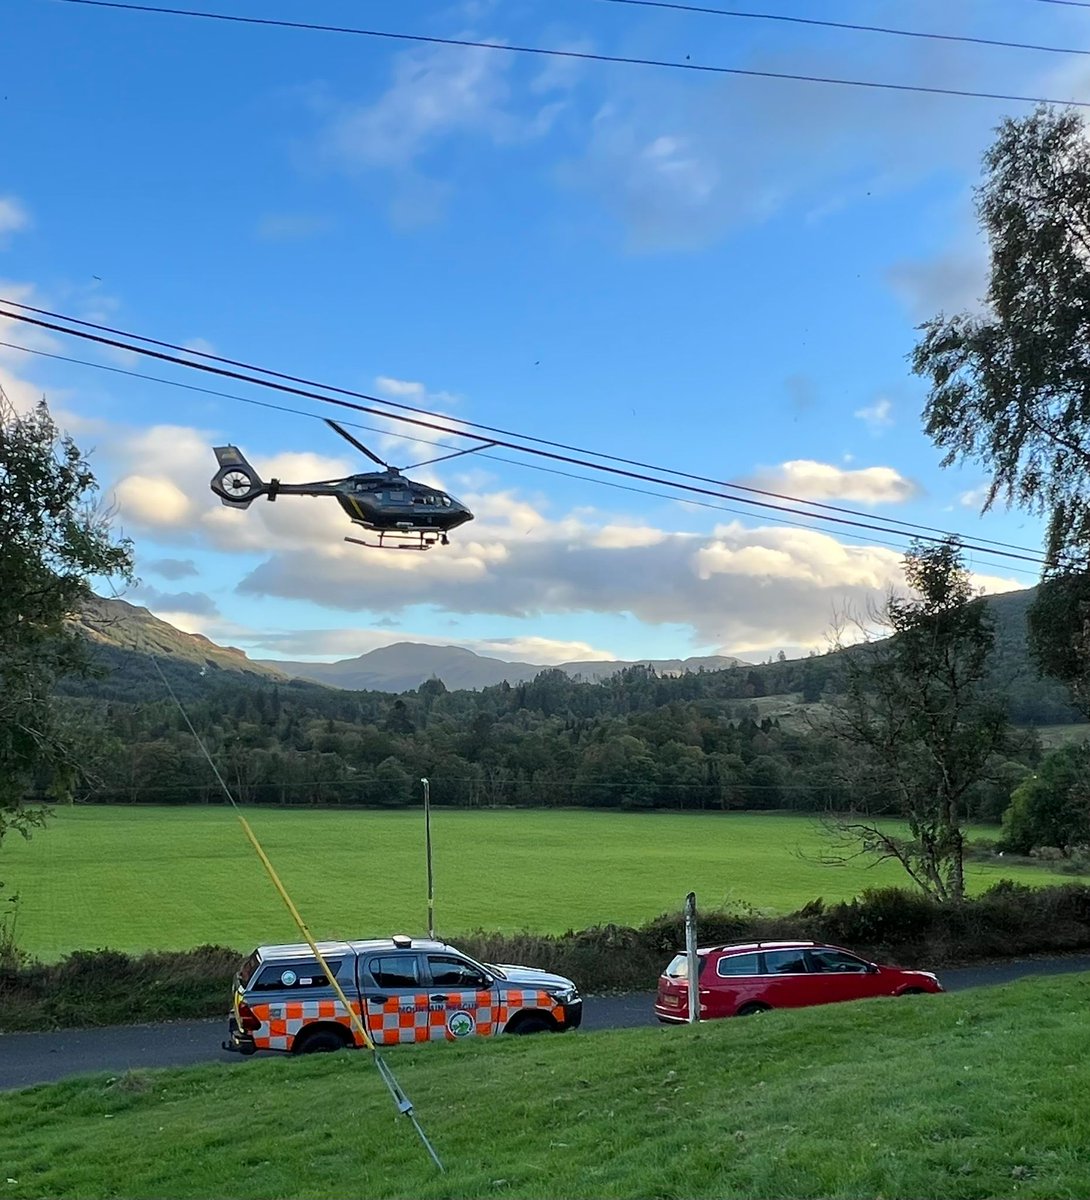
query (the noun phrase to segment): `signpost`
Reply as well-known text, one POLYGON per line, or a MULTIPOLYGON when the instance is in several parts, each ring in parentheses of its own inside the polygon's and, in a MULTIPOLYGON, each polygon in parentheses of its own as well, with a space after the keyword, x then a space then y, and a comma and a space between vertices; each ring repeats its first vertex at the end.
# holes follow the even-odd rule
POLYGON ((688 1023, 697 1023, 699 1019, 699 958, 698 953, 696 896, 695 892, 689 892, 686 898, 684 910, 687 960, 688 994, 688 1023))
POLYGON ((427 884, 427 919, 428 937, 434 940, 435 936, 434 925, 434 905, 432 855, 430 823, 430 783, 426 777, 419 780, 423 786, 425 826, 425 841, 427 884))

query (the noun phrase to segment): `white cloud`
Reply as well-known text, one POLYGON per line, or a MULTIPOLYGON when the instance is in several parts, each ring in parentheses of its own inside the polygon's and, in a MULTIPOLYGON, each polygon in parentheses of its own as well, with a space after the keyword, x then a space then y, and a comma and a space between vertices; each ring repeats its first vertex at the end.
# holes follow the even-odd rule
POLYGON ((343 107, 325 134, 327 152, 346 168, 405 168, 442 138, 461 132, 482 134, 495 140, 510 140, 518 129, 506 110, 510 99, 509 57, 483 48, 431 47, 395 57, 392 83, 374 103, 343 107))
POLYGON ((949 316, 963 311, 975 312, 981 310, 987 290, 989 265, 986 249, 978 236, 966 235, 956 246, 928 259, 900 260, 888 269, 886 278, 893 291, 903 302, 913 320, 919 322, 930 320, 944 313, 949 316))
POLYGON ((958 498, 958 502, 961 506, 978 510, 982 508, 987 498, 990 485, 982 484, 976 487, 961 493, 958 498))
POLYGON ((895 421, 892 414, 892 403, 888 398, 880 397, 872 404, 861 408, 854 411, 853 416, 863 422, 872 434, 879 435, 886 429, 894 425, 895 421))
POLYGON ((688 625, 697 643, 722 645, 738 652, 765 651, 783 646, 822 646, 835 612, 881 601, 890 586, 902 586, 901 555, 890 549, 846 545, 818 531, 744 527, 740 522, 720 527, 711 535, 661 531, 657 540, 605 548, 598 542, 602 526, 571 514, 553 522, 537 511, 538 525, 530 537, 514 532, 524 518, 520 501, 508 498, 510 515, 521 519, 505 523, 493 512, 487 528, 466 527, 447 549, 417 556, 368 555, 366 592, 359 589, 359 562, 313 548, 274 552, 240 582, 242 594, 306 600, 337 610, 397 613, 418 604, 437 604, 450 611, 533 619, 560 613, 628 613, 643 622, 688 625))
POLYGON ((873 504, 900 503, 910 499, 919 493, 919 486, 892 467, 880 466, 855 469, 844 469, 830 464, 809 460, 793 460, 757 474, 753 481, 758 487, 813 500, 851 500, 873 504))
POLYGON ((0 246, 3 245, 8 235, 21 231, 29 227, 31 221, 29 213, 23 204, 15 197, 11 195, 0 195, 0 246))
MULTIPOLYGON (((963 170, 986 141, 996 110, 987 105, 955 105, 940 97, 781 80, 744 78, 714 80, 635 73, 615 77, 618 86, 597 109, 584 152, 566 165, 561 177, 571 187, 590 192, 624 228, 630 247, 639 250, 700 248, 738 227, 763 222, 788 210, 816 222, 851 207, 870 208, 923 178, 948 170, 963 170)), ((802 41, 779 37, 776 53, 739 54, 731 64, 743 69, 847 78, 864 76, 925 84, 949 82, 951 63, 944 48, 926 42, 894 47, 876 43, 863 72, 857 44, 850 40, 802 41)), ((970 87, 986 68, 974 60, 958 62, 958 87, 970 87)))
POLYGON ((422 382, 403 380, 385 376, 378 376, 375 380, 376 387, 379 391, 398 398, 411 398, 419 400, 424 398, 427 390, 422 382))
POLYGON ((468 642, 464 645, 482 655, 512 661, 522 661, 534 664, 553 665, 575 661, 616 661, 616 655, 597 648, 586 642, 558 640, 537 636, 521 636, 468 642))
POLYGON ((132 473, 118 481, 113 490, 122 520, 149 529, 168 529, 189 526, 194 510, 193 504, 186 492, 168 479, 132 473))

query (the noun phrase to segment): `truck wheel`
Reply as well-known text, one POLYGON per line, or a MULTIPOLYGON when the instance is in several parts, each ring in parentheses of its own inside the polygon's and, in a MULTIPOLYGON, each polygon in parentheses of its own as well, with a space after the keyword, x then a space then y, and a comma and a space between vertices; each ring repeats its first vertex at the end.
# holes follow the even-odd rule
POLYGON ((343 1049, 349 1044, 346 1038, 330 1030, 318 1030, 307 1034, 301 1034, 295 1041, 293 1045, 293 1053, 302 1054, 333 1052, 343 1049))
POLYGON ((514 1022, 508 1026, 505 1032, 521 1035, 525 1035, 551 1031, 555 1031, 556 1026, 549 1018, 543 1017, 530 1016, 514 1022))

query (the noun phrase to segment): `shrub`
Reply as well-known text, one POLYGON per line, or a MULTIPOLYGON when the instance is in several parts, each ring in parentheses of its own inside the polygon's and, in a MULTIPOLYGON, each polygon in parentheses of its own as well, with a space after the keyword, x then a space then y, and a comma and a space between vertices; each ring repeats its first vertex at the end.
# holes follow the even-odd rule
MULTIPOLYGON (((923 895, 894 888, 865 891, 857 900, 828 906, 816 899, 789 916, 767 916, 752 909, 704 913, 699 918, 699 942, 703 946, 745 941, 809 939, 841 944, 865 956, 932 968, 961 962, 1090 948, 1090 886, 1075 883, 1037 889, 1002 879, 980 896, 960 904, 940 904, 923 895)), ((0 1031, 211 1017, 226 1012, 231 980, 241 957, 234 949, 204 946, 185 952, 158 952, 134 956, 107 949, 74 952, 55 964, 0 962, 0 1031)), ((555 936, 524 932, 512 935, 479 930, 457 940, 458 945, 481 962, 531 965, 570 977, 586 992, 650 990, 669 958, 684 947, 684 918, 677 913, 661 915, 639 929, 609 924, 555 936)))

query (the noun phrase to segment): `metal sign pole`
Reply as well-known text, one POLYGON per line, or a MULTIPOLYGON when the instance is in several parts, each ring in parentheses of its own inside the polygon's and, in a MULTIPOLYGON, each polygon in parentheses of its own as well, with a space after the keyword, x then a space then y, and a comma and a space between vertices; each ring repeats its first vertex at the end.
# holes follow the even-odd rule
POLYGON ((699 957, 697 951, 697 927, 696 894, 690 891, 685 900, 685 924, 688 984, 688 1023, 695 1023, 699 1022, 699 957))
POLYGON ((435 939, 434 922, 434 906, 432 852, 430 822, 430 783, 426 777, 420 780, 423 787, 424 801, 426 866, 427 876, 427 925, 429 938, 435 939))

